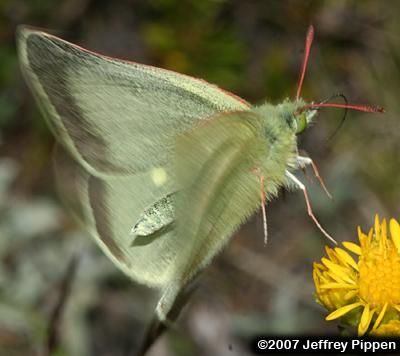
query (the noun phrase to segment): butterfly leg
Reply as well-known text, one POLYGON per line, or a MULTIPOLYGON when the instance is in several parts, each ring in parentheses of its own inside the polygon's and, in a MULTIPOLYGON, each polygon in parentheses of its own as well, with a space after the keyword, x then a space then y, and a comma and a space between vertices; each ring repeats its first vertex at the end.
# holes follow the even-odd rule
POLYGON ((299 165, 299 167, 304 168, 308 165, 312 165, 311 166, 314 172, 315 177, 317 178, 321 186, 330 199, 333 199, 332 196, 328 190, 322 178, 319 173, 319 171, 316 165, 312 159, 308 157, 301 156, 297 156, 296 158, 299 165))
POLYGON ((267 219, 266 212, 266 198, 264 182, 265 178, 264 176, 260 176, 260 181, 261 201, 261 205, 263 221, 264 239, 264 244, 266 245, 268 241, 267 219))
POLYGON ((296 187, 302 190, 305 198, 307 208, 307 212, 308 214, 312 219, 316 225, 325 236, 335 244, 337 245, 337 243, 335 239, 329 235, 326 231, 321 225, 313 213, 309 199, 307 190, 304 184, 299 180, 293 174, 288 171, 285 172, 285 173, 288 179, 289 179, 294 183, 296 187))

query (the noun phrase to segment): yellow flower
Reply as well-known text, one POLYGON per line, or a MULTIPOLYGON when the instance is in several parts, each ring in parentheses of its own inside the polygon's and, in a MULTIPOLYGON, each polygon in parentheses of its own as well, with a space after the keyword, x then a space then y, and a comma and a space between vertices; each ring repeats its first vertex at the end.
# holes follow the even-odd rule
POLYGON ((314 263, 313 276, 316 289, 317 301, 325 307, 330 313, 325 320, 340 319, 344 324, 358 326, 358 336, 364 335, 367 331, 371 334, 391 336, 400 334, 400 224, 394 219, 390 219, 390 239, 388 235, 386 219, 381 222, 376 215, 374 229, 371 228, 367 236, 358 227, 359 245, 351 242, 343 242, 344 248, 326 248, 327 257, 323 257, 320 263, 314 263), (353 258, 349 252, 358 257, 353 258))

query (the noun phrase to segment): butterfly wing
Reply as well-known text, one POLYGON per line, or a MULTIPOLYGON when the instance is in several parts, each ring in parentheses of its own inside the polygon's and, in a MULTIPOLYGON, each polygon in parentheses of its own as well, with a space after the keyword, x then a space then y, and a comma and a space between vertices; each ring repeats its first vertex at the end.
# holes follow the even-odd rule
POLYGON ((143 239, 148 239, 148 244, 132 246, 133 237, 130 231, 135 222, 135 217, 141 213, 141 209, 149 204, 163 194, 162 189, 153 188, 146 196, 141 194, 142 187, 151 179, 147 173, 141 173, 133 175, 115 176, 108 179, 102 179, 89 174, 84 168, 59 148, 56 152, 55 159, 55 170, 57 187, 64 204, 83 226, 89 232, 106 255, 126 274, 133 279, 152 287, 162 288, 171 280, 169 265, 172 261, 169 257, 173 248, 173 238, 172 231, 163 231, 161 236, 144 236, 143 239))
POLYGON ((173 72, 153 67, 106 57, 86 50, 44 32, 21 27, 18 32, 18 48, 22 70, 49 124, 62 143, 87 170, 96 176, 144 172, 154 167, 163 166, 170 162, 177 134, 185 131, 201 120, 219 112, 235 110, 248 110, 249 104, 234 95, 230 94, 207 82, 173 72))
POLYGON ((246 102, 206 82, 166 70, 110 58, 90 52, 51 35, 22 26, 18 32, 18 50, 23 73, 57 139, 72 155, 80 165, 75 167, 75 190, 79 197, 86 226, 109 257, 126 273, 136 280, 155 286, 165 285, 171 278, 169 265, 175 260, 174 242, 171 231, 166 231, 151 243, 131 247, 133 238, 129 233, 141 214, 153 204, 176 190, 168 166, 172 159, 176 136, 193 126, 205 118, 221 111, 246 110, 250 107, 246 102))
POLYGON ((180 252, 171 266, 173 279, 164 293, 157 310, 160 320, 166 316, 174 302, 176 296, 198 272, 202 270, 227 242, 235 230, 250 217, 260 205, 260 179, 256 172, 269 148, 262 136, 262 118, 251 112, 236 112, 218 115, 204 122, 194 129, 180 136, 177 141, 176 167, 178 183, 182 189, 177 196, 177 224, 174 249, 180 252))

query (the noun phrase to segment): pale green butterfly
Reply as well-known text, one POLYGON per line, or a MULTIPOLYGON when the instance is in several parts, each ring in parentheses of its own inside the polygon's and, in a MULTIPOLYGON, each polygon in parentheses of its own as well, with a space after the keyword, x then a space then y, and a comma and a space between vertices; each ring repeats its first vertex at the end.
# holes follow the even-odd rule
POLYGON ((180 291, 203 269, 228 241, 233 232, 262 205, 266 237, 265 202, 277 194, 279 187, 293 187, 304 191, 309 214, 324 233, 329 237, 312 214, 305 187, 293 174, 294 170, 312 163, 311 158, 298 156, 296 136, 308 126, 321 106, 341 107, 370 112, 383 111, 376 107, 319 103, 307 104, 299 97, 313 37, 313 27, 309 29, 296 99, 274 106, 268 103, 255 107, 238 97, 204 81, 162 69, 107 57, 88 51, 42 31, 21 27, 18 32, 18 50, 23 73, 33 93, 57 139, 80 165, 83 170, 76 175, 85 224, 101 248, 120 269, 133 279, 160 290, 162 295, 155 311, 159 320, 165 320, 170 312, 180 291))

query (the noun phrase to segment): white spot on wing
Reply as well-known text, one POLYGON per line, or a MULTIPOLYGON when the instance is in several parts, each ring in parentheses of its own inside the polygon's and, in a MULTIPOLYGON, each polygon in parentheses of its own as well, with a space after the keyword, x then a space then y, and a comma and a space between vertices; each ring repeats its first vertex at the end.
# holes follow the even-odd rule
POLYGON ((165 169, 161 168, 154 168, 151 172, 151 177, 155 185, 159 187, 160 186, 162 186, 166 182, 168 177, 166 172, 165 169))

